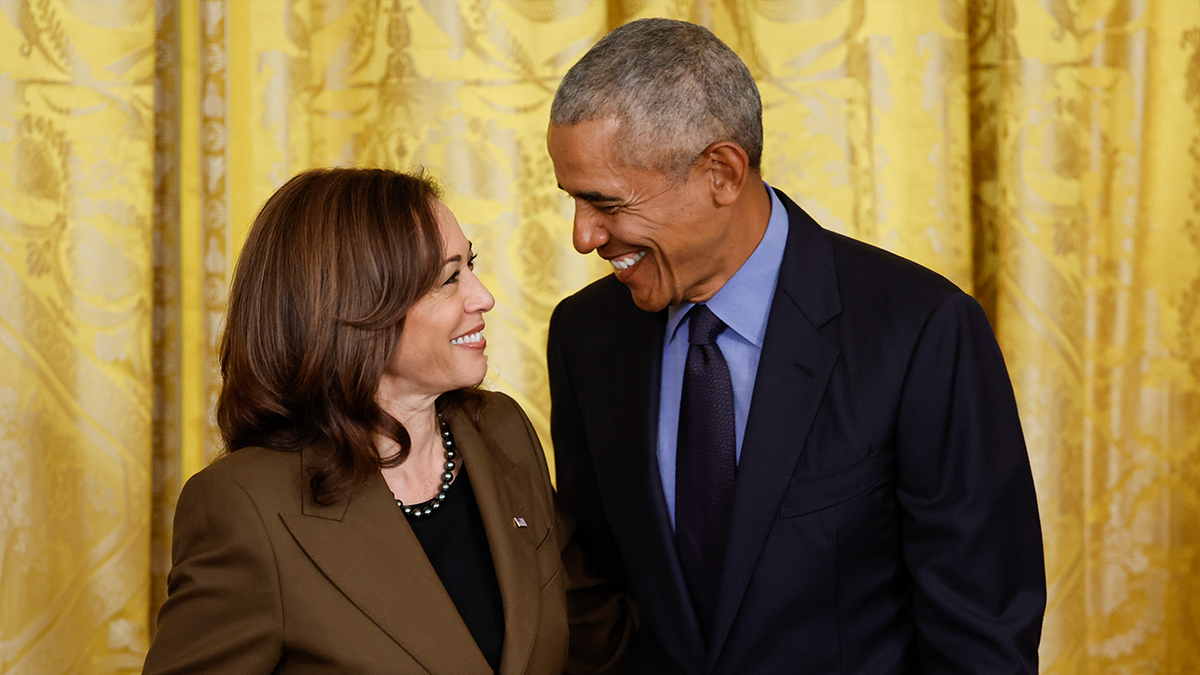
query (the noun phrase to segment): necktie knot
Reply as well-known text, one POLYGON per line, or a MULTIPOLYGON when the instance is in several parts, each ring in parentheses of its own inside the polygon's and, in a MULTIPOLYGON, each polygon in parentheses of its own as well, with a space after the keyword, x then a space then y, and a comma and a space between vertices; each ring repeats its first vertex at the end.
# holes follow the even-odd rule
POLYGON ((695 345, 703 345, 714 344, 718 335, 727 327, 705 304, 698 304, 689 313, 689 343, 695 345))

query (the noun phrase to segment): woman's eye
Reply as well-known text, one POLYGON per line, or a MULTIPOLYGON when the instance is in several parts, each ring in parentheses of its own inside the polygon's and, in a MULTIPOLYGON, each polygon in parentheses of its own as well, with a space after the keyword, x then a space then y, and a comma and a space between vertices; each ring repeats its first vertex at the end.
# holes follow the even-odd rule
POLYGON ((472 254, 468 260, 467 267, 473 271, 475 266, 475 261, 479 254, 472 254))
POLYGON ((455 272, 445 281, 443 285, 447 285, 458 282, 459 273, 455 272))

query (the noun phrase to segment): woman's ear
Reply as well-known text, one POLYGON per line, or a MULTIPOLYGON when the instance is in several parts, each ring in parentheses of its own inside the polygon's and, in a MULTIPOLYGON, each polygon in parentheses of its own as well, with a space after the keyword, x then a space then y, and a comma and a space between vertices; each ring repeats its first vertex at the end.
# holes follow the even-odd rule
POLYGON ((708 165, 710 184, 714 201, 718 205, 727 206, 736 202, 751 172, 747 153, 740 145, 731 141, 719 141, 709 146, 703 154, 704 160, 708 165))

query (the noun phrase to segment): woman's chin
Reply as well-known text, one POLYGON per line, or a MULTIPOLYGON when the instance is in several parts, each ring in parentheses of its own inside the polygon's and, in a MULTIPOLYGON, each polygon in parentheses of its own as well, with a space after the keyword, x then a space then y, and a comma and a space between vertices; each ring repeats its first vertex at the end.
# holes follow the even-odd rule
POLYGON ((481 366, 476 370, 468 374, 464 373, 464 377, 460 379, 458 388, 470 388, 477 387, 483 383, 487 377, 488 371, 486 358, 484 358, 481 366))

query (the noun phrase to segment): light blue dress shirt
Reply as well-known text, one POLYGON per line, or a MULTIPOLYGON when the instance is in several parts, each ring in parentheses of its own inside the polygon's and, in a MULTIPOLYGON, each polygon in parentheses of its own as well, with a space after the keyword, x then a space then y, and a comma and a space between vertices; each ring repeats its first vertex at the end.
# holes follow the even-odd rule
MULTIPOLYGON (((736 273, 705 305, 729 327, 717 337, 717 343, 729 367, 734 396, 736 435, 736 452, 739 459, 768 318, 776 286, 788 232, 787 213, 775 192, 767 185, 771 201, 771 213, 766 231, 752 254, 736 273)), ((672 525, 675 517, 675 486, 677 439, 683 376, 689 342, 686 314, 694 303, 683 303, 668 308, 668 321, 663 345, 657 444, 657 456, 663 488, 672 525)))

